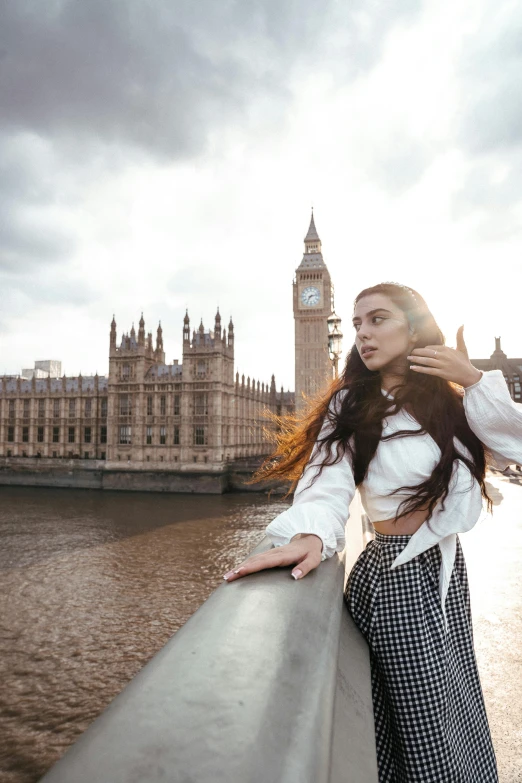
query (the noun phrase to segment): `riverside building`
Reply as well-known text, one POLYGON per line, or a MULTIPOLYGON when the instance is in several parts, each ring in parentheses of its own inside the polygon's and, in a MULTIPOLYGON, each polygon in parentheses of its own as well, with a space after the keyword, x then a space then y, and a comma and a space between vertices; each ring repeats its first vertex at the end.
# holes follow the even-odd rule
POLYGON ((315 225, 313 211, 309 228, 304 240, 304 253, 301 261, 295 272, 293 283, 293 305, 295 336, 295 406, 299 413, 306 405, 306 398, 316 395, 334 378, 334 372, 328 349, 328 319, 333 309, 333 283, 322 254, 322 244, 315 225))
POLYGON ((487 371, 497 369, 502 370, 504 377, 509 389, 512 399, 517 402, 522 402, 522 396, 521 382, 522 374, 522 358, 508 358, 501 346, 501 337, 495 337, 495 350, 489 359, 472 359, 471 362, 478 370, 487 371))
POLYGON ((146 335, 143 314, 136 334, 134 327, 118 341, 116 322, 113 317, 110 329, 109 376, 39 378, 34 373, 31 379, 0 377, 0 457, 11 458, 102 460, 106 465, 132 465, 133 469, 218 467, 227 462, 269 454, 271 446, 262 432, 273 425, 261 416, 264 408, 282 414, 294 409, 294 393, 276 390, 274 374, 269 385, 234 372, 234 326, 231 318, 227 329, 222 328, 218 308, 213 330, 205 331, 203 322, 191 333, 188 312, 184 316, 182 362, 165 363, 162 327, 158 326, 155 343, 150 332, 146 335))

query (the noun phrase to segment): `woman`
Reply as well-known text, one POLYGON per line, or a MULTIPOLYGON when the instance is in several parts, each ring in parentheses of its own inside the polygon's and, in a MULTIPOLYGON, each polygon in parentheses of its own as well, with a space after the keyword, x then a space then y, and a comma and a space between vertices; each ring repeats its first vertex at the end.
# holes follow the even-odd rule
POLYGON ((522 463, 522 407, 512 401, 500 369, 482 373, 470 364, 460 327, 455 350, 444 346, 444 338, 423 298, 412 288, 385 282, 362 291, 355 300, 354 315, 355 340, 342 375, 330 384, 326 394, 300 419, 284 416, 275 454, 261 466, 252 481, 282 476, 293 481, 294 503, 265 528, 275 547, 249 559, 224 577, 228 582, 265 568, 297 564, 291 575, 298 580, 345 546, 344 529, 356 487, 376 535, 359 556, 347 580, 344 599, 352 617, 369 644, 379 783, 493 783, 499 780, 475 657, 466 566, 457 533, 471 529, 481 516, 483 497, 492 509, 484 481, 486 461, 502 469, 513 462, 522 463))

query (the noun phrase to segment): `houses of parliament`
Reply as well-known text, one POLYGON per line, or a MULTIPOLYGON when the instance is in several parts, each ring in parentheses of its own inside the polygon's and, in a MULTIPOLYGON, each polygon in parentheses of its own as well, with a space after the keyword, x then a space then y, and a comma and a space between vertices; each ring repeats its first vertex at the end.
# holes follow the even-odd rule
MULTIPOLYGON (((262 414, 267 409, 279 415, 301 409, 307 398, 319 392, 332 379, 334 373, 328 345, 328 318, 333 310, 332 283, 313 216, 304 241, 304 253, 293 280, 293 308, 295 328, 295 392, 277 390, 274 374, 269 384, 234 372, 235 333, 232 318, 224 329, 218 308, 213 329, 205 330, 203 322, 191 332, 188 311, 182 324, 182 359, 166 365, 161 324, 157 329, 154 343, 152 333, 146 333, 143 314, 137 328, 118 337, 117 325, 113 317, 109 339, 109 371, 107 376, 54 377, 53 362, 43 362, 30 376, 0 376, 0 454, 3 464, 66 459, 101 462, 104 469, 132 466, 132 470, 187 470, 220 471, 230 462, 265 456, 273 449, 262 430, 276 426, 262 414)), ((497 337, 495 350, 489 360, 471 360, 477 369, 502 369, 514 400, 521 400, 522 359, 507 359, 497 337)))
POLYGON ((265 405, 275 411, 289 404, 288 393, 276 392, 274 375, 270 385, 234 374, 234 327, 231 319, 227 329, 221 328, 221 316, 217 311, 213 330, 205 331, 203 323, 191 333, 188 312, 183 321, 183 361, 166 364, 161 324, 157 330, 155 343, 151 333, 146 334, 142 315, 137 333, 134 328, 118 340, 116 321, 111 322, 109 344, 109 373, 106 377, 1 379, 2 428, 1 441, 5 455, 91 459, 129 463, 221 463, 230 459, 259 453, 262 442, 260 412, 265 405))
POLYGON ((135 469, 219 469, 228 462, 269 454, 272 447, 262 429, 275 426, 262 415, 265 408, 280 415, 291 412, 302 405, 303 395, 312 395, 334 376, 328 355, 327 318, 330 314, 331 280, 322 256, 321 245, 312 214, 303 257, 293 280, 296 353, 295 365, 296 393, 277 389, 274 374, 269 384, 234 372, 235 333, 232 318, 224 328, 218 308, 212 329, 205 330, 203 322, 191 332, 189 314, 185 314, 182 327, 182 359, 166 365, 162 328, 158 325, 155 342, 151 333, 146 333, 143 314, 137 328, 119 336, 115 319, 111 323, 109 341, 109 371, 107 376, 52 377, 52 362, 40 362, 29 377, 0 376, 0 456, 15 463, 24 458, 97 460, 106 466, 131 465, 135 469))

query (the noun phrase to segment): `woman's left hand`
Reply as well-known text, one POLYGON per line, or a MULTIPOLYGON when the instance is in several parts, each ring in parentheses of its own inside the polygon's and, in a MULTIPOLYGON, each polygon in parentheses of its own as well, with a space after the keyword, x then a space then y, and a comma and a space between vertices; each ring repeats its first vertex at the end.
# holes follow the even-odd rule
POLYGON ((462 324, 457 331, 457 349, 442 345, 430 345, 423 348, 415 348, 407 358, 417 363, 410 366, 411 371, 438 376, 447 380, 458 384, 465 388, 475 384, 482 376, 482 372, 472 365, 469 358, 463 335, 464 326, 462 324))

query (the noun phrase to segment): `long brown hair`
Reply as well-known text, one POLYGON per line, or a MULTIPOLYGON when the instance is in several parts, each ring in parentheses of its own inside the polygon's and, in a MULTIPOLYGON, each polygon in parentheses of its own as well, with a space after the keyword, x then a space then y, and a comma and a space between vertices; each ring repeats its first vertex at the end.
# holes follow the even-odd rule
MULTIPOLYGON (((489 512, 493 507, 485 485, 486 458, 484 446, 468 425, 464 410, 462 389, 458 385, 436 376, 422 373, 409 373, 405 382, 392 388, 393 401, 382 395, 380 372, 367 369, 354 342, 347 358, 343 372, 318 395, 306 399, 304 411, 299 414, 276 415, 267 410, 267 417, 275 423, 277 431, 265 429, 265 433, 277 443, 274 451, 246 483, 250 484, 271 479, 283 479, 291 483, 285 498, 293 492, 309 460, 315 443, 328 452, 314 481, 325 467, 339 461, 348 450, 353 469, 355 483, 358 487, 365 479, 371 461, 381 440, 428 433, 440 448, 441 456, 430 477, 419 485, 399 487, 393 493, 408 489, 413 493, 399 504, 394 520, 420 509, 428 511, 428 521, 438 501, 443 504, 448 494, 454 459, 461 459, 479 484, 489 512), (418 430, 402 430, 382 437, 382 421, 386 414, 396 413, 404 407, 411 412, 420 425, 418 430), (471 459, 456 450, 454 436, 470 451, 471 459), (324 437, 317 439, 327 415, 331 425, 324 437), (344 389, 343 398, 332 399, 344 389), (341 405, 329 405, 338 399, 341 405)), ((445 338, 422 296, 416 290, 392 283, 382 283, 360 291, 354 302, 354 307, 362 297, 377 293, 386 295, 405 313, 411 330, 416 332, 416 348, 445 343, 445 338)))

